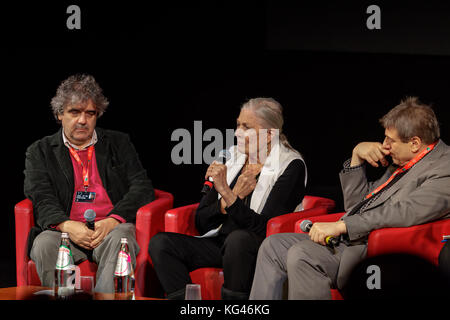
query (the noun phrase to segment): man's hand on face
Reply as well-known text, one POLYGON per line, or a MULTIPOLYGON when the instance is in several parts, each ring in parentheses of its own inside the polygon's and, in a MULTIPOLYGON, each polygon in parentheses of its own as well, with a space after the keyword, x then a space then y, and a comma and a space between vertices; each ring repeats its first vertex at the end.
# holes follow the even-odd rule
POLYGON ((361 164, 366 161, 371 165, 375 167, 379 167, 378 161, 385 167, 389 165, 388 161, 384 158, 390 154, 389 150, 385 149, 381 143, 377 142, 360 142, 353 150, 351 162, 351 166, 357 166, 361 164))

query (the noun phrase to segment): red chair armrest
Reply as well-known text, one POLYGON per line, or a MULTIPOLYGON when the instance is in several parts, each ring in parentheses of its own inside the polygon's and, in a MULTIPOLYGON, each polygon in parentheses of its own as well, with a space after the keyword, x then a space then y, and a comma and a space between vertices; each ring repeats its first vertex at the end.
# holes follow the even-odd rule
MULTIPOLYGON (((339 220, 345 213, 346 212, 340 212, 342 213, 329 214, 311 217, 307 218, 313 223, 318 222, 334 222, 339 220)), ((298 221, 297 221, 295 225, 295 232, 298 233, 303 233, 305 232, 301 231, 300 225, 303 220, 305 220, 306 219, 302 219, 298 221)))
POLYGON ((34 222, 33 209, 32 202, 28 199, 26 199, 16 204, 14 211, 15 211, 15 220, 16 242, 16 266, 17 286, 22 286, 27 285, 27 264, 28 260, 27 251, 27 244, 28 236, 30 229, 34 226, 34 222))
POLYGON ((318 207, 324 207, 328 210, 327 211, 326 213, 330 213, 335 207, 335 201, 327 198, 319 197, 315 196, 305 195, 302 202, 303 209, 305 210, 318 207))
POLYGON ((325 207, 316 207, 318 208, 307 209, 302 211, 285 214, 271 219, 268 221, 266 235, 268 237, 274 234, 280 233, 295 232, 295 224, 298 220, 320 215, 326 215, 328 209, 325 207))
POLYGON ((135 272, 136 276, 136 281, 135 285, 136 295, 143 296, 151 296, 156 295, 159 289, 154 283, 156 281, 151 278, 154 278, 151 266, 151 260, 148 253, 148 245, 151 238, 159 232, 164 231, 164 213, 173 206, 173 195, 167 192, 161 190, 155 189, 155 200, 139 208, 136 215, 136 240, 140 248, 139 254, 136 258, 136 268, 135 272))
POLYGON ((149 240, 157 233, 164 231, 164 216, 166 211, 172 208, 173 204, 173 197, 170 193, 155 189, 155 200, 141 207, 137 212, 136 219, 136 239, 141 249, 141 253, 145 249, 144 246, 148 247, 149 240))
POLYGON ((195 226, 195 213, 199 203, 189 205, 168 210, 165 215, 165 232, 172 232, 195 236, 199 234, 195 226))
POLYGON ((438 257, 443 245, 441 236, 450 234, 450 219, 444 219, 420 225, 402 228, 384 228, 372 231, 369 236, 368 241, 368 257, 385 254, 397 253, 410 254, 418 256, 436 265, 438 264, 438 257))

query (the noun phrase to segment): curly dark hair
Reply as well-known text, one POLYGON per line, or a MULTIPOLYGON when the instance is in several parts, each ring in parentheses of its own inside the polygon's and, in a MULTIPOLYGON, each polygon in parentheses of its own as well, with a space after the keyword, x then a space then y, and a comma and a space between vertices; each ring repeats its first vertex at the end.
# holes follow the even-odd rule
POLYGON ((63 81, 58 88, 55 95, 51 101, 51 105, 53 113, 58 122, 58 114, 62 114, 68 105, 83 104, 90 100, 93 102, 98 112, 98 118, 106 111, 106 109, 109 103, 106 97, 103 95, 102 90, 92 75, 84 74, 75 74, 63 81))

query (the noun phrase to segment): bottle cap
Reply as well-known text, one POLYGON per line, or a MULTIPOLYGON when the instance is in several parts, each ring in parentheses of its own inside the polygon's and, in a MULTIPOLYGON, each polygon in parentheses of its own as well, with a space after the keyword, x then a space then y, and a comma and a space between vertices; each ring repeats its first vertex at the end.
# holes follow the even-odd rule
POLYGON ((69 238, 69 237, 68 233, 62 233, 61 236, 61 238, 69 238))
POLYGON ((127 238, 121 238, 121 243, 128 243, 127 238))

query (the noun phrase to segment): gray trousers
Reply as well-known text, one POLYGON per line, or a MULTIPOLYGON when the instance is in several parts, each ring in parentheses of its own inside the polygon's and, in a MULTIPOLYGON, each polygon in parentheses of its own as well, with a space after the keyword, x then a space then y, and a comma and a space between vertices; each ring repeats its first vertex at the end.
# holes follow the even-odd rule
POLYGON ((343 252, 347 246, 341 243, 336 249, 334 254, 326 247, 311 240, 307 234, 291 233, 282 233, 273 235, 265 239, 259 249, 255 273, 250 296, 250 300, 271 300, 282 299, 283 290, 283 286, 287 278, 288 281, 288 299, 331 299, 330 287, 336 287, 337 277, 340 261, 343 252))
MULTIPOLYGON (((94 262, 98 264, 95 289, 96 292, 110 293, 114 293, 114 283, 113 276, 120 246, 120 240, 123 236, 128 239, 128 245, 133 266, 134 268, 136 264, 136 257, 139 251, 139 247, 136 241, 135 234, 135 225, 131 223, 123 223, 116 226, 103 240, 98 247, 92 251, 92 257, 94 262)), ((50 287, 54 287, 55 268, 61 237, 61 232, 46 230, 38 235, 34 241, 30 255, 31 259, 35 262, 38 275, 43 286, 50 287)), ((75 264, 87 259, 87 254, 78 248, 71 242, 71 249, 75 264)))

